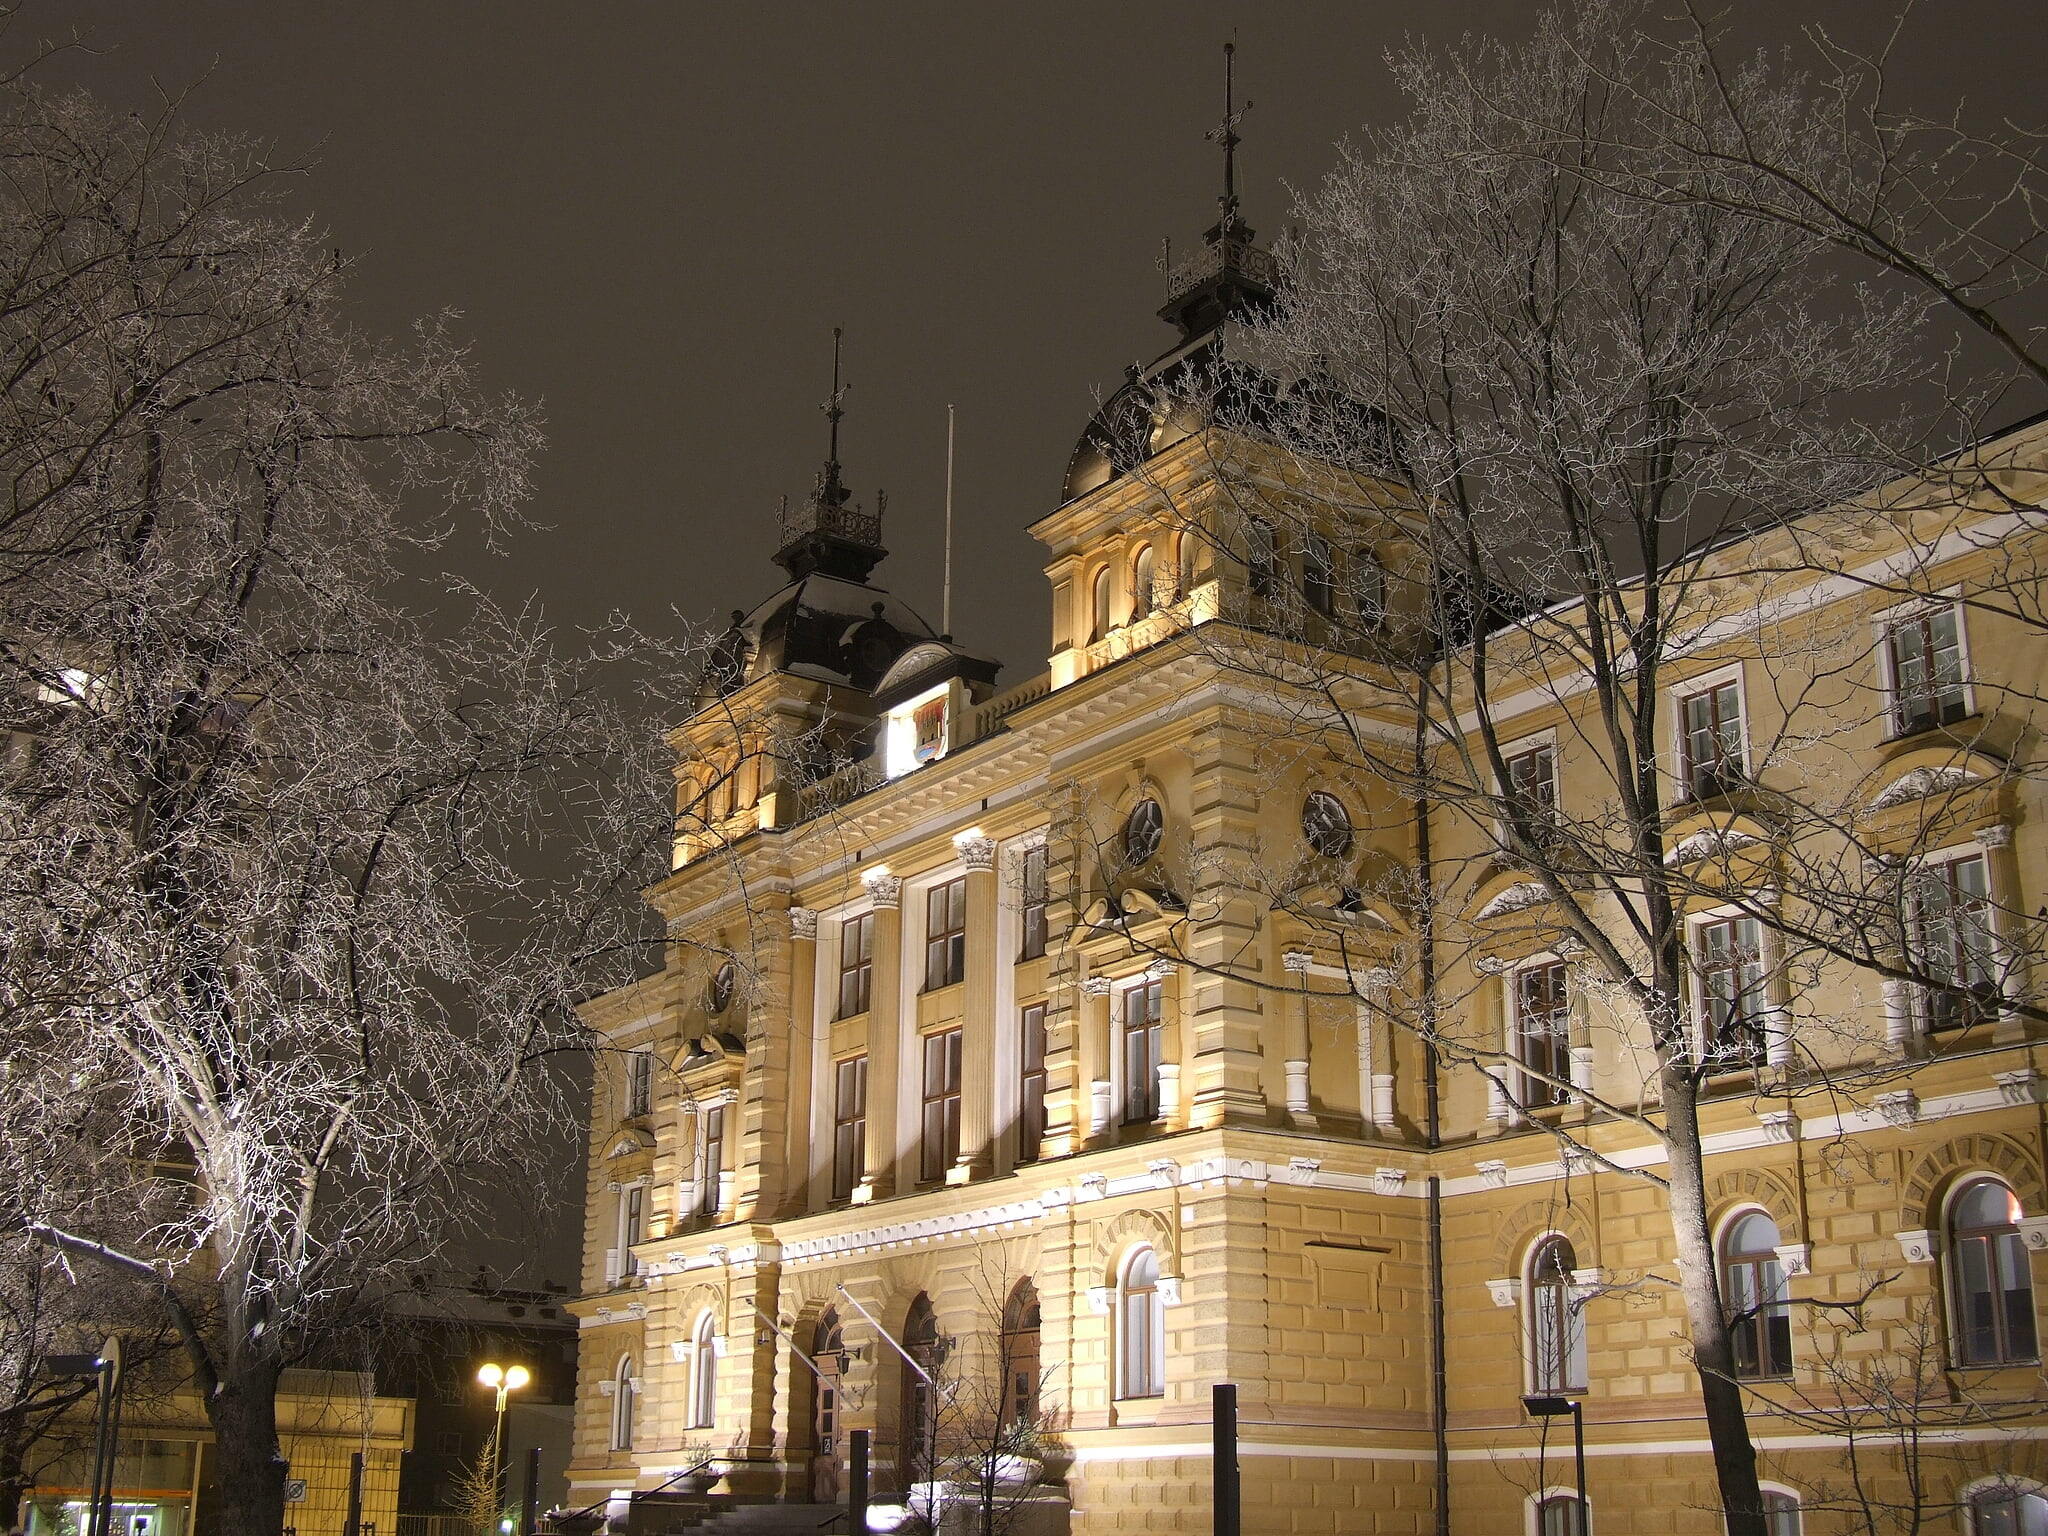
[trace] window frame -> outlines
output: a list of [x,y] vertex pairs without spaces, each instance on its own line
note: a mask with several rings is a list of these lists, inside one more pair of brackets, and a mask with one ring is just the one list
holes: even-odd
[[1314,530],[1307,530],[1304,534],[1301,585],[1304,605],[1309,611],[1326,620],[1334,619],[1336,615],[1337,567],[1336,554],[1328,539]]
[[715,1427],[717,1381],[716,1316],[709,1307],[701,1312],[692,1332],[693,1354],[690,1379],[688,1428],[701,1430]]
[[[1116,1011],[1119,1124],[1131,1127],[1156,1124],[1162,1111],[1161,1068],[1164,1064],[1165,978],[1142,975],[1119,989],[1116,995]],[[1134,1000],[1151,999],[1146,1016],[1134,1042],[1131,1012]]]
[[1139,544],[1131,554],[1129,566],[1131,606],[1131,622],[1135,623],[1150,616],[1157,608],[1157,551],[1150,540]]
[[[925,930],[924,934],[925,974],[923,992],[932,992],[963,983],[965,976],[966,898],[966,877],[964,873],[939,879],[924,888]],[[936,927],[934,923],[942,919],[948,926]]]
[[614,1385],[609,1444],[612,1453],[631,1452],[634,1448],[634,1412],[637,1394],[634,1389],[634,1360],[631,1352],[622,1354],[615,1367],[612,1379]]
[[860,1184],[864,1168],[869,1055],[863,1052],[836,1059],[832,1065],[834,1086],[832,1164],[830,1199],[835,1204],[849,1199]]
[[[1572,1081],[1571,1030],[1572,991],[1567,961],[1545,954],[1531,957],[1509,971],[1508,1000],[1510,1047],[1516,1063],[1523,1112],[1532,1112],[1561,1107],[1573,1101],[1574,1095],[1570,1086],[1554,1087],[1521,1071],[1524,1066],[1546,1071],[1568,1086]],[[1528,990],[1524,980],[1538,972],[1557,977],[1561,982],[1546,1018],[1549,1026],[1544,1030],[1552,1060],[1548,1065],[1531,1059],[1530,1045],[1533,1033],[1528,1027]]]
[[700,1181],[695,1210],[691,1213],[694,1218],[715,1221],[721,1210],[721,1183],[727,1134],[725,1121],[728,1105],[722,1101],[702,1105],[698,1112],[699,1127]]
[[1021,936],[1019,962],[1041,959],[1047,953],[1049,941],[1050,869],[1048,844],[1040,841],[1021,848],[1018,858]]
[[[1732,907],[1688,915],[1686,929],[1686,958],[1695,1042],[1702,1061],[1715,1057],[1710,1070],[1713,1075],[1757,1071],[1768,1063],[1771,970],[1766,951],[1766,926],[1761,918],[1741,907]],[[1713,991],[1715,976],[1733,975],[1737,982],[1732,1025],[1715,1023],[1714,1004],[1721,1000]],[[1711,935],[1726,929],[1731,932],[1730,963],[1706,964]],[[1737,944],[1745,923],[1754,931],[1754,947],[1747,952]],[[1754,995],[1753,1014],[1741,1011],[1739,1005]],[[1741,1049],[1730,1051],[1731,1037]],[[1745,979],[1752,967],[1755,977]]]
[[[836,1019],[854,1018],[869,1012],[872,1006],[874,911],[869,910],[843,916],[839,923],[839,960]],[[858,935],[858,950],[849,964],[849,938]],[[848,992],[850,979],[859,1007],[849,1008]]]
[[[2030,1512],[2023,1508],[2024,1501],[2031,1499],[2041,1502],[2044,1524],[2048,1524],[2048,1486],[2032,1479],[1999,1474],[1973,1483],[1959,1491],[1958,1505],[1964,1515],[1966,1536],[2019,1536],[2026,1531],[2019,1518]],[[1987,1513],[2005,1513],[2010,1522],[1994,1528],[1984,1518]],[[2006,1506],[2003,1512],[1992,1509],[1994,1503]]]
[[[1166,818],[1163,802],[1154,794],[1147,793],[1134,801],[1119,825],[1118,848],[1122,868],[1126,870],[1142,869],[1158,857],[1164,845]],[[1141,815],[1150,806],[1149,827],[1142,856],[1135,850],[1140,839]]]
[[960,1025],[919,1035],[921,1107],[920,1122],[920,1183],[940,1184],[959,1158],[960,1145],[963,1062],[963,1030]]
[[[1751,779],[1752,763],[1746,684],[1742,664],[1736,663],[1689,678],[1672,686],[1674,725],[1674,761],[1678,766],[1682,803],[1697,803],[1728,792]],[[1734,754],[1718,754],[1711,765],[1694,761],[1690,709],[1692,702],[1732,688],[1735,702]],[[1725,724],[1716,712],[1715,734],[1718,739],[1725,735]]]
[[[1875,649],[1879,660],[1887,719],[1892,739],[1900,739],[1956,723],[1977,712],[1970,654],[1966,608],[1959,595],[1952,590],[1895,606],[1875,616]],[[1945,613],[1954,622],[1957,679],[1953,686],[1959,697],[1959,707],[1953,715],[1938,707],[1939,696],[1948,689],[1930,689],[1927,698],[1937,704],[1931,719],[1921,720],[1907,716],[1894,637],[1903,628],[1918,625],[1923,631],[1934,618]]]
[[[1959,992],[1919,985],[1913,990],[1916,1022],[1923,1033],[1950,1033],[1994,1020],[2007,962],[1992,883],[1993,865],[1989,850],[1975,841],[1927,854],[1907,870],[1902,890],[1907,943],[1915,966],[1928,975],[1936,974],[1927,950],[1925,909],[1921,887],[1931,877],[1940,877],[1948,900],[1949,954],[1945,956],[1942,980]],[[1959,909],[1954,871],[1973,863],[1979,868],[1984,889],[1975,896],[1974,910],[1980,915],[1985,951],[1981,962],[1986,973],[1982,981],[1959,981],[1945,967],[1956,958],[1960,928],[1953,916]],[[1957,1017],[1947,1020],[1945,1011],[1953,1009]]]
[[[1583,1395],[1588,1391],[1588,1330],[1580,1283],[1576,1247],[1566,1234],[1552,1230],[1539,1235],[1527,1249],[1523,1289],[1525,1298],[1526,1378],[1531,1392],[1566,1396]],[[1544,1307],[1550,1307],[1565,1344],[1555,1371],[1546,1369]],[[1573,1267],[1559,1271],[1555,1280],[1544,1277],[1543,1256],[1561,1247],[1571,1260]]]
[[[1356,848],[1356,825],[1344,800],[1331,790],[1316,788],[1305,792],[1300,808],[1299,820],[1302,839],[1313,856],[1335,862],[1343,862]],[[1314,812],[1323,804],[1334,808],[1335,820],[1316,821]],[[1333,849],[1318,845],[1317,836],[1323,836],[1326,841],[1340,844]],[[1341,833],[1341,841],[1332,834]]]
[[[1163,1273],[1156,1250],[1149,1244],[1134,1245],[1118,1267],[1115,1290],[1116,1356],[1116,1399],[1121,1402],[1163,1399],[1165,1392],[1165,1302],[1159,1281]],[[1150,1277],[1134,1284],[1133,1275],[1149,1260]]]
[[[1773,1213],[1753,1203],[1732,1209],[1721,1222],[1714,1243],[1717,1277],[1723,1304],[1731,1314],[1729,1329],[1735,1356],[1732,1362],[1733,1375],[1740,1381],[1778,1381],[1792,1378],[1794,1368],[1789,1285],[1778,1250],[1783,1246],[1783,1231]],[[1766,1248],[1733,1248],[1736,1232],[1754,1216],[1768,1221],[1779,1241]],[[1756,1308],[1752,1317],[1738,1321],[1731,1315],[1738,1310],[1737,1290],[1746,1285],[1743,1295],[1761,1298],[1745,1304]],[[1746,1369],[1742,1354],[1746,1337],[1752,1363]],[[1782,1363],[1775,1354],[1782,1330]],[[1767,1285],[1772,1295],[1763,1296]]]
[[1106,638],[1113,626],[1112,615],[1113,593],[1113,566],[1105,561],[1092,574],[1089,587],[1090,619],[1087,643],[1092,645]]
[[1561,1507],[1574,1511],[1567,1530],[1560,1536],[1590,1536],[1590,1499],[1582,1500],[1574,1488],[1552,1486],[1529,1494],[1527,1502],[1527,1528],[1531,1536],[1553,1536],[1546,1526],[1545,1513],[1550,1509]]
[[654,1052],[649,1047],[631,1048],[626,1053],[626,1118],[644,1118],[652,1113],[653,1104]]
[[1249,596],[1256,599],[1271,599],[1278,595],[1285,564],[1280,553],[1278,535],[1274,525],[1262,518],[1254,516],[1246,519],[1246,589]]
[[[2033,1365],[2041,1361],[2038,1304],[2032,1281],[2030,1256],[2017,1224],[2025,1209],[2011,1183],[1997,1174],[1980,1168],[1955,1179],[1944,1199],[1941,1212],[1942,1276],[1950,1328],[1949,1356],[1956,1369],[1987,1370]],[[1982,1243],[1989,1286],[1985,1292],[1995,1352],[1991,1357],[1976,1357],[1965,1341],[1977,1329],[1968,1324],[1966,1310],[1971,1293],[1963,1281],[1964,1243]],[[1957,1227],[1957,1209],[1972,1191],[1985,1185],[2002,1189],[2021,1216],[1998,1226],[1980,1225],[1964,1229]],[[2024,1354],[2014,1348],[2010,1302],[2003,1301],[2018,1290],[2024,1290],[2025,1302],[2019,1311],[2031,1336]]]
[[1024,1005],[1019,1010],[1019,1076],[1018,1141],[1014,1162],[1019,1166],[1038,1162],[1042,1156],[1045,1127],[1047,1075],[1046,1058],[1046,1002],[1041,1001]]

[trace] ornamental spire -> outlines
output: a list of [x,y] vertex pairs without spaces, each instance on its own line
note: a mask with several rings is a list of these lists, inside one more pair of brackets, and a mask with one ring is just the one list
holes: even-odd
[[1210,239],[1215,241],[1237,222],[1239,205],[1235,177],[1235,151],[1241,140],[1236,130],[1244,115],[1255,104],[1248,99],[1241,108],[1235,106],[1233,72],[1235,40],[1224,43],[1224,115],[1219,124],[1205,136],[1222,147],[1224,161],[1223,193],[1219,201],[1220,215],[1216,230],[1211,232]]

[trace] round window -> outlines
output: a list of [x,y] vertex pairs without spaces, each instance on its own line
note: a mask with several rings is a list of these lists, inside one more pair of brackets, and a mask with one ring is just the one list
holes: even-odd
[[1320,856],[1333,859],[1343,858],[1350,851],[1353,841],[1353,827],[1343,803],[1330,793],[1318,791],[1307,795],[1302,807],[1301,822],[1303,835],[1310,848]]
[[707,989],[706,1004],[707,1011],[713,1014],[723,1013],[732,1003],[736,988],[737,972],[733,962],[727,961],[718,968]]
[[1158,851],[1163,837],[1163,813],[1158,801],[1148,798],[1138,803],[1128,815],[1122,833],[1124,858],[1127,867],[1138,867],[1150,861]]

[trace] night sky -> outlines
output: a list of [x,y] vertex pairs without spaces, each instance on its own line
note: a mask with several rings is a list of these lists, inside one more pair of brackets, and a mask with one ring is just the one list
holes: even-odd
[[[831,327],[845,326],[849,390],[842,457],[859,496],[890,490],[881,581],[938,622],[946,404],[958,406],[956,634],[1006,661],[1005,684],[1042,671],[1049,622],[1038,547],[1023,530],[1055,506],[1067,456],[1099,394],[1173,337],[1158,319],[1160,237],[1186,249],[1215,216],[1220,154],[1203,136],[1221,114],[1221,42],[1237,32],[1245,215],[1268,238],[1287,222],[1292,188],[1313,185],[1343,134],[1397,112],[1381,57],[1411,27],[1446,45],[1466,30],[1518,30],[1531,9],[1519,0],[1376,3],[690,4],[352,0],[29,0],[6,40],[9,55],[75,28],[98,52],[60,57],[45,78],[86,86],[119,108],[149,110],[157,88],[187,92],[190,122],[271,142],[279,159],[316,162],[300,204],[360,266],[349,295],[360,327],[390,334],[443,307],[460,310],[487,383],[545,401],[550,436],[535,513],[546,525],[476,577],[505,599],[538,598],[562,624],[596,623],[614,606],[661,627],[670,609],[707,619],[768,595],[778,496],[802,497],[824,453]],[[1922,0],[1903,51],[1916,105],[1945,114],[1966,94],[1981,117],[2037,123],[2038,0]],[[1732,0],[1757,41],[1790,41],[1812,19],[1867,43],[1883,24],[1867,0]],[[547,1230],[505,1234],[559,1278],[571,1273],[573,1212]]]
[[[1214,216],[1219,154],[1202,136],[1221,114],[1220,43],[1237,31],[1245,213],[1269,237],[1287,221],[1291,192],[1322,175],[1342,134],[1395,112],[1381,56],[1412,27],[1445,44],[1467,30],[1517,30],[1530,8],[1510,0],[1410,4],[681,4],[227,0],[30,0],[10,44],[76,27],[100,52],[63,60],[56,73],[124,107],[146,106],[155,84],[189,91],[192,122],[272,141],[282,158],[317,161],[302,204],[361,265],[350,291],[359,324],[388,333],[444,306],[459,309],[488,382],[544,401],[551,443],[541,468],[538,531],[481,578],[505,597],[535,592],[562,623],[594,622],[615,604],[655,624],[672,608],[707,618],[768,594],[777,497],[803,495],[823,454],[831,327],[847,328],[846,471],[862,498],[889,489],[888,560],[876,578],[937,620],[946,404],[958,406],[956,617],[960,640],[1004,659],[1006,684],[1042,670],[1048,624],[1038,547],[1022,530],[1054,506],[1067,455],[1099,392],[1172,339],[1158,320],[1160,237],[1186,248]],[[1922,0],[1907,55],[1921,105],[1945,110],[1965,91],[1984,113],[2039,117],[2008,2]],[[1875,35],[1866,0],[1734,1],[1759,38],[1792,39],[1798,20],[1818,18],[1862,41]]]

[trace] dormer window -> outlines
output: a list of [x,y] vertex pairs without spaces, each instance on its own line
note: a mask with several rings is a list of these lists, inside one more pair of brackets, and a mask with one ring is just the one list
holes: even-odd
[[889,709],[885,726],[884,751],[886,774],[893,779],[942,757],[949,748],[952,722],[950,685],[942,683]]

